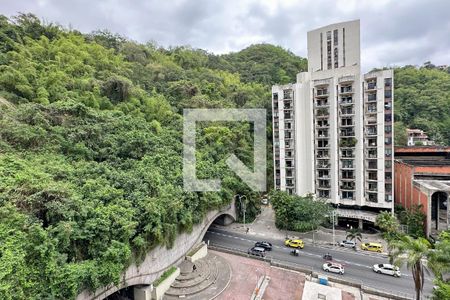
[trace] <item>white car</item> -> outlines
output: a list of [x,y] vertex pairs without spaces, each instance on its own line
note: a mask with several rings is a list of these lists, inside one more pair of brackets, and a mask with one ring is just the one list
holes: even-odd
[[352,248],[356,248],[356,242],[347,240],[345,240],[341,242],[338,244],[342,247]]
[[323,270],[327,272],[330,272],[339,274],[343,275],[344,273],[344,268],[342,265],[335,263],[329,262],[324,264],[323,265]]
[[375,264],[373,267],[373,271],[377,273],[382,274],[390,275],[396,277],[400,277],[401,275],[399,268],[390,264]]

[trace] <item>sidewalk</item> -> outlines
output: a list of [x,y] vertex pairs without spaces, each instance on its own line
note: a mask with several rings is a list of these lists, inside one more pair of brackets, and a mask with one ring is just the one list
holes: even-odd
[[[261,207],[261,212],[252,223],[246,224],[238,223],[234,223],[227,226],[223,226],[214,224],[213,227],[224,230],[242,233],[256,236],[262,239],[267,238],[273,239],[300,238],[306,243],[316,245],[329,246],[333,246],[333,236],[332,231],[333,230],[321,227],[317,230],[303,233],[292,231],[282,231],[276,228],[275,221],[274,211],[270,205]],[[367,242],[376,242],[382,244],[385,252],[387,248],[387,244],[380,234],[366,234],[362,233],[362,243]],[[337,243],[346,239],[346,232],[342,230],[335,230],[335,242]],[[248,226],[248,233],[246,229]]]

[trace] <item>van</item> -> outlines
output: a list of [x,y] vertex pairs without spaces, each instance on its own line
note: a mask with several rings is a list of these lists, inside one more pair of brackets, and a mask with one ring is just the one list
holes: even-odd
[[382,245],[378,243],[369,242],[367,243],[362,243],[361,245],[361,249],[364,250],[369,251],[376,252],[380,253],[383,252],[383,247]]
[[257,256],[264,257],[266,254],[265,249],[261,247],[253,247],[248,250],[248,254]]

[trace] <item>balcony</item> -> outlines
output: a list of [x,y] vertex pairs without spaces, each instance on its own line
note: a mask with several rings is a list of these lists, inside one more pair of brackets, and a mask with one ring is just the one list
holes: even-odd
[[316,110],[316,116],[319,118],[324,117],[328,118],[329,114],[329,113],[328,109],[322,108],[320,108]]
[[316,104],[316,109],[318,108],[325,107],[329,107],[330,104],[326,101],[317,101]]
[[316,126],[316,128],[329,128],[329,124],[328,123],[318,122]]
[[329,169],[331,165],[329,164],[318,163],[317,165],[317,169]]
[[325,98],[329,96],[328,90],[326,89],[318,89],[316,92],[315,97],[318,98]]
[[355,132],[353,131],[341,131],[340,136],[343,137],[355,137]]
[[355,180],[355,176],[354,175],[352,176],[342,176],[341,179],[343,181],[347,181],[351,180],[351,181]]
[[327,174],[319,174],[317,177],[318,179],[323,180],[330,180],[330,176]]
[[376,81],[374,82],[368,82],[367,84],[367,88],[368,92],[370,90],[376,90],[377,87],[376,82]]
[[351,94],[354,92],[351,86],[349,87],[341,87],[340,89],[340,93],[339,93],[340,95]]
[[342,99],[340,102],[341,105],[343,106],[348,105],[352,105],[353,103],[353,99],[349,98],[351,99],[345,98],[347,99]]
[[355,114],[355,111],[351,109],[349,110],[341,110],[341,116],[351,116]]
[[354,169],[356,167],[352,164],[344,164],[346,165],[342,165],[341,168],[341,169],[345,169],[350,170]]
[[368,94],[366,102],[376,102],[377,100],[376,93],[370,93],[372,94]]
[[355,185],[344,185],[346,184],[340,186],[341,191],[342,190],[347,190],[351,191],[355,190]]

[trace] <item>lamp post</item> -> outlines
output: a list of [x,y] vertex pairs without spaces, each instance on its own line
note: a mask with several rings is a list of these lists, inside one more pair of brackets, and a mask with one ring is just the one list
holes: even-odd
[[[244,195],[239,195],[238,193],[238,199],[240,203],[241,209],[243,209],[243,216],[244,228],[247,230],[245,219],[246,207],[245,200],[248,198]],[[242,202],[242,198],[244,197],[244,202]]]

